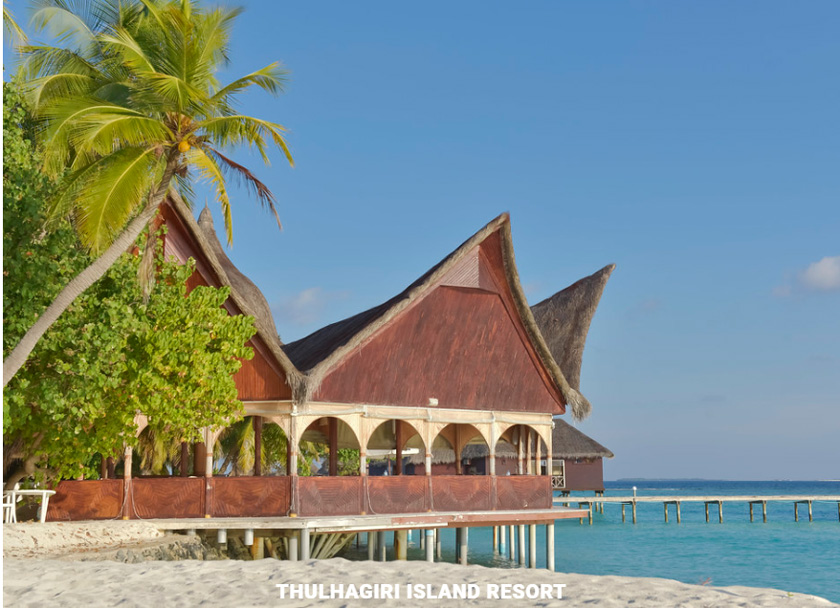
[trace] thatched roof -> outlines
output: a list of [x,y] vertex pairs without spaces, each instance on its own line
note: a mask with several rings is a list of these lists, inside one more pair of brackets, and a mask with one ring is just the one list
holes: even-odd
[[554,359],[558,364],[570,386],[577,390],[580,389],[581,362],[586,339],[591,322],[606,284],[616,265],[611,264],[531,307],[533,315]]
[[561,419],[554,418],[555,427],[552,433],[552,458],[613,458],[614,454],[610,450]]
[[285,373],[287,382],[292,389],[293,395],[301,392],[303,377],[282,349],[282,343],[279,338],[269,306],[262,292],[236,268],[224,252],[216,234],[209,209],[205,208],[202,212],[199,222],[195,220],[192,211],[175,192],[171,192],[168,198],[169,205],[176,213],[191,236],[196,247],[201,251],[221,285],[230,287],[230,298],[238,309],[244,314],[254,317],[257,333]]
[[494,233],[500,232],[502,247],[502,256],[506,278],[520,318],[530,340],[542,363],[566,404],[570,406],[574,417],[579,419],[587,416],[591,408],[586,398],[570,385],[552,356],[528,305],[516,269],[508,214],[502,214],[484,227],[449,255],[401,292],[386,302],[354,316],[327,326],[302,339],[285,345],[284,350],[294,364],[307,375],[305,400],[314,394],[326,374],[344,358],[429,290],[471,251]]
[[211,213],[208,207],[205,207],[199,215],[198,224],[207,239],[209,245],[224,270],[231,284],[231,288],[236,290],[240,297],[248,302],[252,311],[254,311],[255,323],[266,333],[277,337],[278,333],[269,304],[260,289],[233,264],[226,254],[216,234]]

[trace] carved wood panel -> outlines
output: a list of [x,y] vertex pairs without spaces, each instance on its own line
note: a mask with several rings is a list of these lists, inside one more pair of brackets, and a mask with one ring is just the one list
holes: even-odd
[[496,477],[496,510],[543,509],[552,508],[551,476],[509,476],[509,477]]
[[456,511],[474,511],[491,510],[491,476],[475,476],[471,475],[453,476],[432,476],[432,509],[437,512]]
[[290,478],[286,476],[267,477],[216,477],[211,480],[210,505],[210,514],[215,517],[273,517],[286,516],[289,510],[290,500]]
[[205,478],[187,478],[173,477],[171,478],[138,478],[131,481],[131,491],[128,505],[130,516],[134,518],[150,519],[155,518],[195,518],[204,516]]
[[370,512],[375,514],[382,513],[422,513],[428,511],[428,479],[424,476],[411,476],[403,475],[399,476],[367,477],[369,506]]
[[301,515],[305,516],[334,515],[356,515],[361,513],[362,495],[361,477],[355,476],[340,477],[298,477],[298,490],[299,494],[297,503]]
[[50,497],[47,514],[47,521],[66,521],[112,519],[119,517],[123,500],[123,481],[118,479],[103,480],[61,481],[56,489],[56,494]]

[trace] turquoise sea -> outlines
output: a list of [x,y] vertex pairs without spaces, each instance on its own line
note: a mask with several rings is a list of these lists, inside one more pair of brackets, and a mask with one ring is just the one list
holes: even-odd
[[[817,595],[840,603],[840,525],[837,502],[815,502],[813,508],[814,522],[808,522],[807,505],[799,505],[799,523],[794,522],[793,503],[768,503],[768,523],[762,523],[760,505],[756,511],[756,522],[750,523],[747,503],[724,503],[724,524],[717,523],[717,505],[711,507],[709,524],[705,522],[703,502],[682,504],[682,523],[677,525],[673,505],[666,525],[661,502],[637,505],[637,525],[632,525],[628,506],[626,524],[621,522],[620,504],[605,504],[603,514],[594,513],[594,525],[579,524],[577,520],[558,521],[555,527],[556,571],[588,574],[670,578],[689,583],[705,583],[717,586],[738,585],[775,588]],[[634,484],[638,495],[706,496],[711,495],[840,495],[840,482],[770,481],[749,482],[693,480],[639,481],[606,482],[607,496],[631,496]],[[469,561],[474,563],[498,567],[520,567],[503,555],[493,554],[491,528],[472,528],[469,534]],[[443,531],[443,561],[455,562],[455,531]],[[545,565],[544,530],[542,526],[537,531],[539,568]],[[416,531],[412,537],[409,559],[423,559]],[[363,546],[362,551],[347,557],[359,559],[367,556]],[[593,493],[577,493],[590,499]]]

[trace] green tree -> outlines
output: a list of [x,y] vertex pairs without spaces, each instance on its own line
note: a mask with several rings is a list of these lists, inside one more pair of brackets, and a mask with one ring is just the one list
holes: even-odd
[[[292,164],[282,125],[238,113],[235,106],[237,95],[254,86],[275,95],[282,91],[284,73],[276,62],[222,86],[215,75],[227,63],[231,25],[241,10],[227,8],[205,9],[192,0],[105,1],[79,4],[89,10],[73,13],[65,0],[43,0],[32,18],[36,27],[49,28],[65,46],[27,46],[22,48],[30,98],[39,129],[38,138],[44,152],[43,170],[49,177],[69,172],[50,204],[49,217],[53,220],[70,217],[83,244],[96,258],[60,292],[4,359],[4,386],[14,377],[42,336],[77,297],[99,280],[141,234],[172,187],[188,197],[193,177],[212,183],[222,207],[228,236],[231,240],[231,209],[225,176],[240,178],[277,217],[274,194],[247,169],[224,155],[220,150],[243,145],[256,149],[268,164],[267,145],[274,143]],[[142,267],[152,268],[150,256]]]
[[[192,265],[180,267],[158,260],[159,287],[145,304],[135,278],[140,259],[125,253],[98,284],[83,294],[47,332],[24,368],[4,390],[4,479],[11,484],[23,477],[37,473],[56,478],[92,473],[91,465],[102,455],[119,457],[123,444],[134,445],[134,416],[137,409],[151,416],[148,432],[170,445],[197,438],[203,426],[228,424],[238,416],[240,407],[231,375],[240,367],[239,358],[251,357],[251,349],[242,347],[255,331],[250,317],[229,317],[222,307],[228,291],[197,287],[187,297],[185,282],[193,270]],[[4,194],[3,300],[4,352],[10,348],[68,279],[90,262],[67,221],[59,224],[50,232],[43,231],[44,203],[55,187],[40,171],[40,157],[31,140],[31,123],[17,83],[4,83]]]
[[126,252],[97,285],[78,298],[41,341],[24,369],[4,391],[4,444],[17,446],[11,457],[28,464],[6,474],[7,486],[39,468],[42,475],[53,479],[92,474],[95,455],[120,456],[123,445],[136,446],[134,414],[141,412],[149,418],[149,429],[164,445],[201,440],[204,426],[223,427],[242,415],[233,375],[253,353],[245,344],[255,332],[252,317],[230,316],[222,306],[230,291],[226,288],[196,287],[187,295],[185,282],[195,268],[193,263],[181,266],[158,257],[158,287],[146,303],[135,278],[140,259]]

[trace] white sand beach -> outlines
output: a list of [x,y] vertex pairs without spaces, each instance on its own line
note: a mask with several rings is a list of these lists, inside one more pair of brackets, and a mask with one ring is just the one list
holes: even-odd
[[[101,552],[107,555],[116,548],[180,538],[163,536],[149,524],[130,522],[106,522],[89,524],[4,525],[4,605],[9,606],[245,606],[442,606],[446,605],[501,606],[513,603],[526,606],[611,607],[667,606],[682,607],[794,607],[837,606],[829,601],[812,596],[770,589],[692,585],[666,579],[551,573],[544,570],[501,569],[417,561],[378,563],[340,559],[287,562],[268,559],[256,561],[151,561],[130,564],[104,560],[86,562]],[[318,584],[324,585],[322,593],[329,596],[331,583],[344,596],[331,599],[288,598],[292,588],[279,588],[277,584],[312,585],[298,590],[311,595],[320,591]],[[516,592],[543,594],[542,599],[514,599]],[[446,596],[462,591],[478,597],[452,599]],[[430,592],[436,599],[417,599],[419,590]],[[382,596],[398,592],[400,599],[389,599]],[[364,597],[377,592],[381,597]]]

